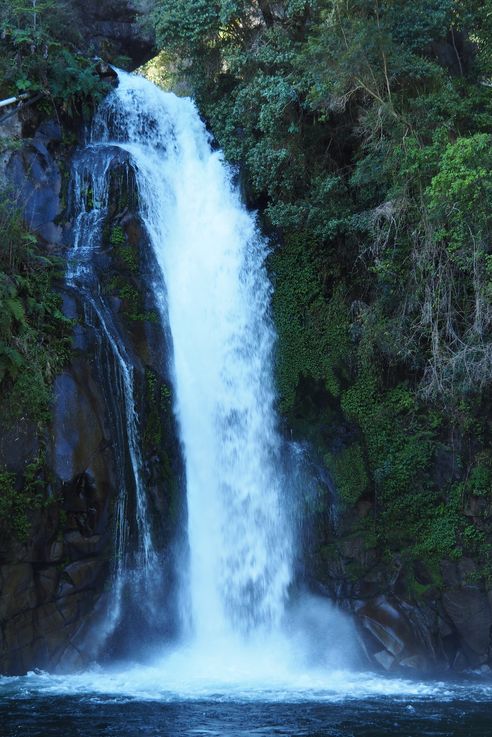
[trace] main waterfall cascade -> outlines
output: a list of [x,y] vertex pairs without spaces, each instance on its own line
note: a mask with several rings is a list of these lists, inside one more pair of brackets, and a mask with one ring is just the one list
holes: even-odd
[[[142,464],[131,364],[98,297],[91,264],[93,248],[107,208],[108,172],[114,151],[126,152],[135,172],[140,212],[157,263],[152,286],[163,326],[169,326],[172,341],[174,400],[186,470],[188,560],[183,562],[180,580],[181,628],[185,638],[166,658],[195,677],[209,678],[215,667],[225,678],[267,676],[301,667],[302,659],[334,668],[349,666],[352,637],[348,624],[326,604],[312,597],[297,597],[295,604],[289,603],[296,554],[295,513],[290,476],[285,470],[283,441],[278,433],[274,405],[272,360],[275,336],[269,313],[271,288],[265,269],[266,244],[257,231],[255,221],[242,204],[231,173],[219,152],[212,150],[209,137],[192,101],[160,90],[142,77],[119,72],[119,85],[102,103],[75,178],[77,216],[68,280],[84,288],[113,353],[124,400],[128,451],[136,499],[138,542],[136,559],[128,563],[126,555],[126,490],[122,488],[119,500],[113,616],[107,628],[110,632],[122,616],[122,603],[131,588],[155,590],[162,567],[155,549],[140,468]],[[92,208],[83,203],[88,177],[92,191]],[[160,616],[156,601],[151,616]]]

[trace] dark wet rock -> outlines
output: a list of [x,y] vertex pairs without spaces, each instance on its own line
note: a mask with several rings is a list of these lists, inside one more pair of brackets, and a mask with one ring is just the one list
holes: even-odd
[[21,563],[17,564],[8,564],[0,567],[0,621],[5,621],[12,617],[15,613],[34,608],[37,603],[37,597],[32,566],[26,563]]
[[[9,428],[0,426],[0,464],[20,475],[42,448],[46,455],[46,474],[52,503],[31,512],[32,530],[27,540],[0,543],[0,673],[17,674],[37,667],[53,670],[80,667],[96,656],[101,642],[96,636],[112,602],[106,590],[113,570],[113,546],[116,502],[123,486],[128,491],[128,518],[134,517],[133,484],[126,443],[120,429],[125,426],[125,406],[118,366],[96,314],[77,291],[67,287],[62,290],[64,314],[74,321],[72,359],[55,381],[51,423],[42,433],[25,417]],[[153,522],[161,547],[171,548],[183,502],[180,487],[182,475],[181,456],[172,409],[168,371],[169,341],[153,318],[156,309],[149,286],[156,273],[145,231],[136,213],[137,199],[134,175],[126,153],[115,149],[108,221],[104,224],[104,241],[96,265],[102,299],[118,341],[130,359],[134,373],[135,397],[141,427],[145,476]],[[63,148],[57,123],[36,121],[29,127],[32,138],[21,150],[9,155],[8,171],[15,179],[15,185],[30,202],[24,214],[47,249],[66,254],[69,227],[63,201],[68,160],[73,150]],[[131,270],[122,258],[121,245],[135,253]],[[124,294],[131,290],[139,304],[130,304]],[[110,237],[117,227],[120,245]],[[114,284],[125,286],[120,295]]]
[[59,608],[54,602],[50,601],[35,609],[35,622],[37,630],[42,632],[47,641],[49,646],[54,647],[56,643],[58,632],[62,630],[66,623]]
[[374,602],[366,604],[358,613],[362,626],[366,628],[393,656],[398,657],[405,648],[405,640],[408,635],[408,628],[401,615],[389,602],[382,598]]
[[33,609],[28,610],[20,613],[8,621],[4,631],[6,640],[11,642],[11,646],[14,651],[22,649],[31,644],[34,640]]
[[84,40],[86,53],[99,56],[108,61],[118,63],[118,57],[128,57],[132,68],[138,67],[155,54],[155,42],[153,30],[149,23],[145,23],[145,19],[153,8],[152,0],[73,0],[72,7],[78,19],[77,30]]
[[[86,472],[96,479],[107,478],[108,459],[107,454],[109,439],[107,430],[102,423],[104,416],[104,402],[99,388],[91,375],[90,367],[87,361],[83,357],[75,359],[70,370],[57,377],[55,385],[54,420],[54,441],[53,450],[55,471],[60,479],[66,483]],[[80,499],[73,503],[81,509],[85,509],[84,502]]]
[[64,537],[67,553],[72,560],[76,560],[82,557],[86,557],[96,555],[100,553],[102,548],[103,538],[101,535],[92,535],[88,537],[84,536],[78,530],[66,533]]
[[64,549],[63,542],[56,540],[49,546],[49,551],[46,557],[48,562],[52,563],[56,563],[61,560],[63,555]]
[[[449,671],[458,673],[492,665],[492,593],[471,582],[476,574],[477,564],[468,557],[458,561],[442,561],[442,582],[439,588],[429,585],[424,594],[417,600],[398,576],[388,576],[389,570],[380,565],[365,571],[361,567],[360,580],[354,581],[346,566],[347,546],[340,546],[344,556],[331,564],[331,571],[337,570],[337,582],[345,580],[345,586],[338,585],[337,598],[341,607],[352,613],[361,635],[363,649],[370,664],[374,667],[400,673],[441,673]],[[366,551],[359,550],[358,557],[360,564],[367,560]],[[356,548],[350,548],[352,555]]]
[[16,192],[16,200],[23,211],[25,220],[32,231],[47,243],[59,245],[63,242],[64,230],[56,221],[61,212],[62,172],[53,151],[61,140],[61,129],[55,121],[45,121],[38,127],[33,136],[24,145],[21,150],[9,153],[6,168],[6,176],[10,187]]
[[84,560],[74,562],[65,567],[62,572],[61,592],[65,592],[66,588],[65,583],[74,590],[80,590],[89,588],[95,583],[96,579],[100,572],[100,561],[96,558],[92,559]]
[[400,659],[399,664],[400,668],[408,669],[417,672],[423,672],[427,670],[428,664],[426,658],[422,655],[411,655]]
[[42,567],[35,572],[36,587],[39,603],[46,603],[53,599],[57,588],[60,575],[58,568],[54,566],[49,566],[47,567]]
[[375,661],[387,671],[391,670],[395,662],[395,658],[389,654],[386,650],[384,650],[374,653],[373,657]]
[[436,661],[432,646],[427,642],[426,631],[427,623],[423,622],[416,609],[409,607],[407,603],[394,598],[390,599],[384,595],[358,605],[356,609],[356,620],[361,627],[369,659],[381,666],[386,670],[409,670],[424,671],[429,670]]
[[489,603],[485,593],[474,587],[466,587],[443,592],[442,600],[446,612],[453,624],[469,654],[472,659],[488,656],[490,641],[490,629],[492,625],[492,618]]

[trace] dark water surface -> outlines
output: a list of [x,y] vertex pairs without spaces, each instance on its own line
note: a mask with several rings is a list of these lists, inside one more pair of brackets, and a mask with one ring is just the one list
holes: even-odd
[[436,699],[405,701],[389,697],[369,698],[361,700],[350,698],[338,703],[308,702],[299,703],[250,701],[241,703],[227,700],[185,701],[168,702],[132,700],[87,694],[79,696],[11,694],[2,696],[0,704],[0,737],[134,737],[138,735],[153,737],[282,737],[431,737],[490,737],[492,733],[492,701],[470,699],[443,701]]

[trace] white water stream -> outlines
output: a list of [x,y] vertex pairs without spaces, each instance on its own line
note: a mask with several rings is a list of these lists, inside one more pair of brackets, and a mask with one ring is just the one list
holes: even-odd
[[[113,389],[114,398],[122,404],[112,422],[119,426],[113,441],[119,488],[115,509],[116,513],[113,580],[108,615],[97,637],[102,642],[111,635],[123,616],[123,598],[125,585],[133,589],[133,597],[146,598],[145,620],[157,616],[159,597],[155,589],[158,578],[158,558],[154,548],[146,490],[143,478],[143,463],[138,415],[135,400],[134,371],[132,363],[121,340],[111,312],[101,297],[93,262],[102,243],[102,230],[108,214],[111,165],[115,152],[110,148],[89,144],[74,162],[72,176],[71,208],[75,215],[73,230],[73,244],[69,254],[66,281],[69,286],[82,293],[86,312],[85,322],[94,322],[95,333],[100,333],[111,355],[111,371],[115,385]],[[136,524],[138,538],[130,559],[129,551],[128,488],[129,479],[124,470],[127,461],[134,490]]]

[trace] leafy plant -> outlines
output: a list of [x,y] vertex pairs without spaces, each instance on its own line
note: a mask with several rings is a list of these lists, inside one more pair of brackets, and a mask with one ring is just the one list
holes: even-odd
[[69,4],[52,0],[0,0],[0,37],[2,41],[2,50],[0,54],[0,92],[7,96],[20,93],[39,94],[44,98],[43,105],[51,111],[53,104],[61,112],[71,117],[86,112],[103,95],[107,87],[96,72],[96,63],[83,57],[77,50],[76,20],[72,17]]
[[71,348],[70,330],[72,322],[64,316],[61,310],[61,299],[53,287],[60,270],[60,264],[56,258],[46,256],[38,246],[36,237],[27,231],[16,208],[11,193],[3,192],[0,201],[0,228],[3,236],[0,245],[0,386],[2,390],[4,415],[12,420],[26,413],[33,421],[42,422],[48,418],[51,395],[50,385],[54,377],[69,355]]

